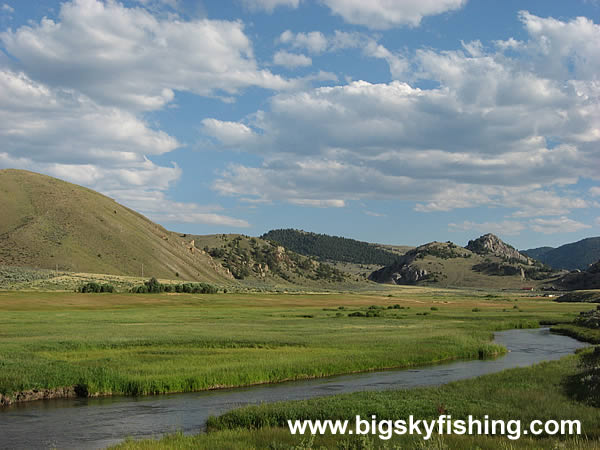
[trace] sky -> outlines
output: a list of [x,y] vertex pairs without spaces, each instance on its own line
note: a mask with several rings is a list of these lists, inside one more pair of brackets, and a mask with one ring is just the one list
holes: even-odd
[[196,234],[231,233],[258,235],[275,228],[293,228],[390,244],[418,245],[434,240],[464,243],[484,233],[493,232],[519,249],[561,244],[600,234],[600,1],[594,0],[369,0],[68,0],[0,0],[0,167],[32,170],[90,187],[142,213],[171,230]]

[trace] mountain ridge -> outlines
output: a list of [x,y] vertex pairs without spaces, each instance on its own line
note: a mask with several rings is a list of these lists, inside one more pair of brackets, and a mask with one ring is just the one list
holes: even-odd
[[467,247],[461,247],[451,242],[430,242],[409,251],[392,264],[372,272],[368,279],[379,283],[396,284],[432,284],[447,286],[481,287],[485,286],[521,288],[530,286],[553,276],[553,272],[546,266],[521,254],[513,247],[505,243],[493,234],[487,234],[468,242]]
[[562,245],[556,248],[550,247],[543,247],[524,250],[524,253],[556,269],[577,270],[585,270],[591,265],[600,259],[600,237],[590,237],[578,241]]

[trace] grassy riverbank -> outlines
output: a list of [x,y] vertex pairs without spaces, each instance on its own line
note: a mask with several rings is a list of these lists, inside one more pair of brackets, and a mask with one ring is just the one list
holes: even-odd
[[501,352],[501,348],[491,343],[492,331],[503,329],[537,326],[539,320],[569,320],[581,310],[580,305],[567,303],[560,304],[539,298],[529,298],[514,294],[416,288],[399,288],[371,294],[221,294],[217,295],[161,294],[157,295],[0,292],[0,393],[10,395],[23,390],[77,385],[81,393],[146,394],[196,390],[263,383],[368,370],[419,365],[456,358],[475,358]]
[[[121,450],[177,448],[181,449],[204,448],[251,449],[274,448],[283,449],[333,448],[356,449],[389,448],[463,449],[468,448],[493,449],[525,448],[529,449],[556,448],[591,449],[600,447],[600,410],[573,399],[564,387],[565,380],[579,372],[578,357],[572,356],[558,361],[542,363],[531,367],[513,369],[469,380],[458,381],[439,387],[379,392],[364,392],[319,398],[303,401],[285,402],[245,408],[233,411],[210,421],[211,432],[194,436],[171,435],[160,440],[128,441],[116,447]],[[505,437],[469,436],[435,436],[426,443],[421,437],[395,436],[389,441],[380,440],[377,436],[364,437],[327,435],[310,438],[291,435],[286,426],[286,419],[350,419],[357,415],[368,417],[375,414],[379,420],[405,418],[412,414],[421,419],[435,420],[442,411],[456,419],[465,419],[469,414],[482,419],[486,414],[492,419],[521,420],[525,427],[533,420],[579,419],[585,436],[567,438],[543,436],[535,439],[525,436],[512,442]]]

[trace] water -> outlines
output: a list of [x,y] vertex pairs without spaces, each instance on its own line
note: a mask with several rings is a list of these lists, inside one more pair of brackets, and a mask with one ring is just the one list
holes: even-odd
[[118,443],[127,437],[140,438],[156,437],[171,432],[197,433],[202,431],[207,418],[212,415],[218,415],[245,405],[286,400],[307,399],[313,397],[360,391],[395,389],[437,385],[496,372],[510,368],[527,366],[543,361],[558,359],[587,345],[569,337],[551,334],[548,329],[514,330],[495,333],[495,341],[509,349],[508,355],[492,360],[457,361],[441,365],[426,366],[416,369],[390,370],[250,387],[194,393],[133,398],[129,397],[86,398],[40,401],[0,408],[0,448],[69,448],[86,449],[101,448]]

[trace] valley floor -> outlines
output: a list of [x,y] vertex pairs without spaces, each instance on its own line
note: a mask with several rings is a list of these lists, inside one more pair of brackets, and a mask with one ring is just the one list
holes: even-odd
[[[407,367],[460,358],[477,358],[500,353],[505,350],[491,341],[493,332],[506,329],[536,327],[541,322],[568,322],[590,306],[574,303],[557,303],[545,298],[528,297],[522,293],[432,289],[415,287],[391,287],[385,292],[322,294],[86,294],[55,292],[0,292],[0,393],[9,396],[24,390],[77,386],[78,393],[139,395],[189,391],[281,381],[387,368]],[[576,405],[564,410],[569,400],[545,391],[533,381],[550,377],[554,386],[558,386],[558,377],[575,371],[574,358],[517,372],[457,383],[442,388],[398,393],[395,398],[408,396],[420,403],[420,394],[461,413],[479,403],[479,411],[525,414],[523,392],[533,389],[529,402],[546,401],[548,414],[555,410],[581,413],[586,421],[599,411]],[[298,445],[302,440],[291,440],[288,431],[278,428],[254,430],[222,430],[197,437],[172,436],[161,442],[143,443],[134,446],[195,446],[231,448],[249,443],[261,449],[266,441]],[[384,394],[355,394],[346,398],[317,401],[313,404],[334,411],[338,401],[351,408],[367,408],[370,403],[384,401]],[[278,414],[295,405],[282,405],[256,414]],[[324,436],[322,445],[344,445],[341,441]],[[518,382],[526,375],[534,378],[531,385]],[[445,439],[440,445],[453,447],[453,439]],[[590,438],[597,439],[598,431],[590,427]]]

